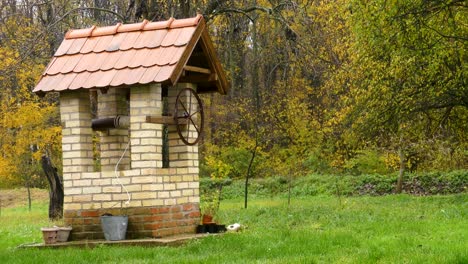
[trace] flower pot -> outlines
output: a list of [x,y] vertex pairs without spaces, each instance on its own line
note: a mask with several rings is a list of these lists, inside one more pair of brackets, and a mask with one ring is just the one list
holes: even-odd
[[225,225],[218,225],[214,223],[210,223],[208,224],[198,225],[196,231],[196,233],[221,233],[226,231],[226,229]]
[[41,228],[41,230],[43,235],[44,243],[47,244],[53,244],[57,242],[57,234],[59,229],[54,227],[50,228]]
[[202,219],[202,224],[209,224],[213,223],[213,216],[205,214],[203,214]]
[[217,225],[213,223],[212,224],[208,224],[206,227],[207,233],[217,233]]
[[126,232],[128,224],[128,216],[120,216],[104,215],[102,216],[101,217],[101,224],[104,235],[106,240],[114,241],[117,240],[124,240],[126,236]]
[[200,233],[202,234],[207,232],[206,230],[206,226],[204,225],[198,225],[196,231],[196,233],[200,234]]
[[58,227],[57,238],[57,242],[67,242],[71,231],[72,229],[72,227]]

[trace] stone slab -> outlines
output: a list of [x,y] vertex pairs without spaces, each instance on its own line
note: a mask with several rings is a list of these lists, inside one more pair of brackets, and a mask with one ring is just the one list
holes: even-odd
[[198,239],[209,236],[217,235],[219,234],[186,234],[174,236],[161,238],[133,239],[129,240],[110,241],[104,240],[87,240],[64,242],[52,244],[37,243],[33,244],[27,244],[18,246],[18,248],[67,248],[71,247],[80,248],[93,248],[97,246],[103,245],[118,246],[136,246],[149,247],[172,246],[179,246],[184,244],[189,241],[194,239]]

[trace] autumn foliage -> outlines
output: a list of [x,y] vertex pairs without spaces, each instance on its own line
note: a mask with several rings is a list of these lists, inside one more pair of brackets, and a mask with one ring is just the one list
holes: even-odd
[[217,50],[233,86],[226,96],[202,95],[208,120],[201,148],[201,176],[243,178],[249,173],[254,177],[288,176],[299,177],[311,172],[360,174],[365,173],[389,174],[399,170],[424,171],[441,171],[467,168],[468,94],[467,58],[468,28],[466,24],[468,7],[463,1],[403,1],[323,0],[315,1],[269,0],[220,1],[216,0],[190,1],[137,1],[112,0],[108,1],[10,1],[0,7],[0,83],[1,87],[0,132],[0,171],[1,187],[42,183],[33,180],[41,174],[36,162],[45,152],[55,158],[56,165],[60,165],[60,125],[55,95],[40,99],[30,92],[67,29],[87,27],[91,25],[110,25],[119,22],[132,23],[143,19],[156,20],[194,16],[197,10],[204,14]]

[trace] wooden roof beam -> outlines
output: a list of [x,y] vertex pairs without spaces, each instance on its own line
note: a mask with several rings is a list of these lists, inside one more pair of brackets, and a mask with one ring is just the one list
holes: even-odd
[[179,82],[186,83],[199,83],[210,82],[214,82],[218,80],[218,75],[215,73],[213,73],[208,75],[206,74],[186,75],[180,77]]
[[210,69],[204,68],[193,66],[186,65],[183,69],[184,69],[185,71],[194,72],[205,74],[211,74],[211,70]]

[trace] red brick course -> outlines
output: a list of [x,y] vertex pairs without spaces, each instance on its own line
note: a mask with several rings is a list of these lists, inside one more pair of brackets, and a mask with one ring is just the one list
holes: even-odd
[[129,220],[126,238],[131,239],[139,238],[160,237],[188,233],[195,233],[196,227],[200,221],[200,216],[199,205],[196,203],[189,203],[185,204],[169,206],[112,209],[69,210],[64,212],[64,216],[65,222],[73,227],[70,240],[103,239],[104,237],[100,223],[100,216],[107,213],[114,215],[129,215]]

